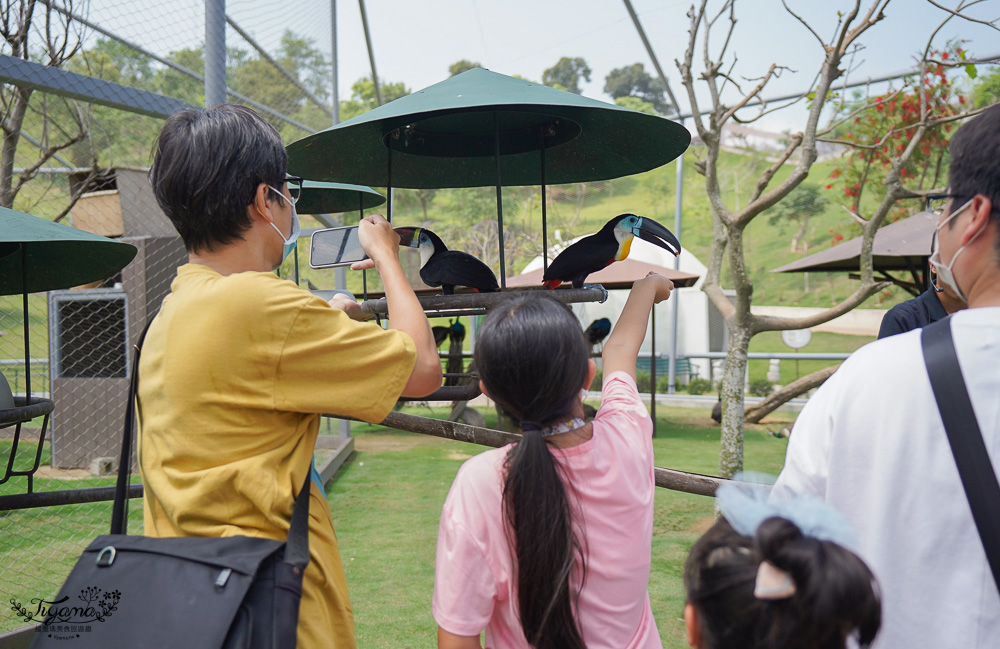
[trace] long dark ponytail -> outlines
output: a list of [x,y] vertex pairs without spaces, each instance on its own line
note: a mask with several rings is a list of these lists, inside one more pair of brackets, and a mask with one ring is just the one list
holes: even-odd
[[576,575],[582,585],[586,570],[583,546],[574,532],[571,496],[539,428],[570,417],[588,371],[588,348],[579,322],[566,307],[551,297],[536,294],[517,296],[495,307],[485,319],[475,347],[475,364],[489,395],[519,423],[524,435],[506,457],[503,493],[504,514],[515,559],[519,618],[526,640],[537,649],[585,649],[584,641],[573,610],[577,593],[571,592],[571,575]]

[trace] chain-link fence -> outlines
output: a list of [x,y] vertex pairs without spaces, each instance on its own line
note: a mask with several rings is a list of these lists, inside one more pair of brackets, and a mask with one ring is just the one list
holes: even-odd
[[[28,296],[26,311],[20,295],[0,297],[0,370],[16,396],[30,392],[55,403],[34,488],[36,493],[113,486],[129,379],[131,346],[168,291],[177,267],[187,261],[183,245],[155,201],[146,178],[151,149],[164,117],[183,105],[204,104],[205,2],[190,0],[156,3],[116,0],[90,4],[72,1],[39,3],[28,26],[19,1],[0,1],[0,20],[29,34],[28,43],[0,43],[2,78],[0,101],[10,132],[5,136],[0,171],[0,204],[132,244],[139,250],[134,261],[115,276],[83,286]],[[330,125],[330,4],[324,0],[301,0],[292,11],[276,11],[272,5],[231,0],[227,7],[227,100],[253,107],[278,128],[287,143]],[[0,511],[0,592],[21,603],[54,593],[84,546],[108,528],[110,502]],[[673,219],[675,164],[639,177],[548,188],[547,241],[549,247],[595,230],[621,212],[637,212],[671,226]],[[394,223],[430,226],[453,248],[468,251],[500,271],[494,188],[394,191]],[[541,194],[537,187],[504,188],[506,276],[515,275],[543,250]],[[758,294],[770,303],[827,306],[853,291],[852,282],[841,276],[771,275],[769,266],[751,261]],[[701,181],[688,157],[684,184],[685,246],[707,262],[712,230]],[[13,427],[0,428],[0,461],[17,469],[32,464],[43,420],[25,422],[15,454]],[[304,247],[278,271],[312,288],[334,288],[334,271],[308,269]],[[357,295],[380,289],[377,276],[348,273],[347,287]],[[0,496],[27,492],[27,479],[15,476],[0,485]],[[317,220],[304,216],[304,227],[356,222],[357,213]],[[828,245],[824,221],[820,216],[807,239],[813,246]],[[773,233],[750,229],[748,244],[770,245]],[[0,616],[0,634],[24,624],[15,615]],[[133,501],[130,530],[141,531],[141,507]],[[362,95],[345,100],[355,112],[371,99]],[[31,344],[25,352],[25,329]]]

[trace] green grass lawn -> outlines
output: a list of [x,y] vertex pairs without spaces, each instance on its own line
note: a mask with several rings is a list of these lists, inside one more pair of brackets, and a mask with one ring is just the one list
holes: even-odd
[[[427,648],[436,646],[436,626],[430,613],[438,517],[452,480],[463,460],[485,449],[473,445],[373,427],[356,428],[356,453],[327,487],[354,608],[358,642],[360,647]],[[689,547],[713,521],[713,499],[660,489],[656,495],[650,596],[665,648],[685,647],[681,615],[684,599],[681,575]],[[714,474],[720,434],[707,414],[693,410],[658,408],[658,434],[654,441],[657,466]],[[782,465],[786,443],[767,434],[765,426],[749,427],[746,436],[746,468],[777,474]]]
[[[336,528],[354,607],[359,647],[430,648],[436,645],[436,627],[430,612],[438,520],[445,496],[461,463],[485,447],[355,423],[356,452],[328,486],[327,493]],[[82,551],[94,537],[107,531],[112,504],[107,502],[0,513],[0,592],[21,602],[54,593]],[[680,617],[684,599],[681,577],[683,564],[691,544],[713,522],[713,499],[658,489],[656,496],[650,596],[665,647],[685,647]],[[714,474],[720,436],[707,411],[658,407],[658,432],[654,442],[657,466]],[[782,466],[786,442],[767,435],[767,426],[749,426],[746,435],[746,468],[776,474]],[[34,480],[37,492],[111,485],[115,478],[62,476]],[[141,533],[141,504],[132,501],[129,531]],[[0,616],[0,633],[22,626],[10,610]],[[0,488],[0,494],[24,492],[24,478],[16,478]],[[10,442],[0,440],[0,455],[7,457]],[[429,415],[428,408],[410,407],[414,414]],[[486,412],[488,425],[495,425],[495,415]]]
[[[831,333],[827,332],[813,332],[809,343],[798,351],[802,353],[852,353],[862,346],[875,340],[875,337]],[[786,385],[797,378],[831,365],[838,364],[843,361],[812,360],[782,360],[780,365],[781,377],[780,385]],[[797,351],[788,347],[781,339],[781,332],[773,331],[759,333],[751,339],[748,352],[757,353],[771,352],[792,353]],[[751,360],[748,367],[750,380],[765,379],[770,361],[765,359]]]

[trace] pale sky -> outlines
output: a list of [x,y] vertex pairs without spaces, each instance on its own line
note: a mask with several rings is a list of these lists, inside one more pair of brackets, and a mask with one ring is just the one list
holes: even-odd
[[[496,72],[541,81],[543,71],[564,56],[584,58],[593,71],[591,82],[583,84],[584,95],[606,101],[604,78],[612,69],[641,62],[652,75],[653,67],[621,0],[365,0],[379,77],[384,81],[405,83],[412,92],[446,79],[449,65],[463,58],[475,61]],[[737,22],[727,61],[739,58],[733,73],[738,79],[761,76],[772,62],[792,68],[770,84],[764,95],[776,96],[801,90],[811,82],[823,54],[818,43],[806,28],[789,16],[779,0],[747,0],[737,4]],[[173,0],[163,3],[140,3],[135,0],[92,0],[89,18],[160,54],[200,44],[204,38],[204,4],[198,0]],[[947,14],[924,0],[896,0],[888,5],[887,18],[861,38],[865,48],[856,58],[852,79],[882,75],[912,68],[915,53]],[[312,39],[320,50],[330,53],[331,0],[227,0],[227,13],[265,47],[276,48],[285,29]],[[687,37],[689,0],[633,0],[633,4],[678,99],[686,109],[688,104],[673,60],[682,57]],[[349,98],[352,83],[371,73],[357,1],[336,0],[338,28],[339,88],[341,99]],[[963,38],[972,56],[1000,55],[1000,32],[955,19],[934,40],[942,46],[950,38]],[[834,32],[838,10],[845,11],[852,5],[845,1],[788,0],[791,8],[810,20],[818,33],[827,39]],[[801,117],[793,113],[768,119],[760,127],[778,132],[785,126],[798,130]],[[977,18],[992,20],[1000,17],[1000,0],[987,0],[970,10]],[[237,34],[229,29],[228,45],[247,48]],[[724,19],[714,31],[721,38]]]

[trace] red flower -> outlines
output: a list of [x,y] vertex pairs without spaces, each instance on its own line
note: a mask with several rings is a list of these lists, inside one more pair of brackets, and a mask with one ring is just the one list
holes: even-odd
[[943,52],[942,54],[942,58],[943,60],[947,60],[949,57],[949,56],[948,52]]
[[826,190],[830,190],[832,188],[832,184],[827,184],[825,187]]

